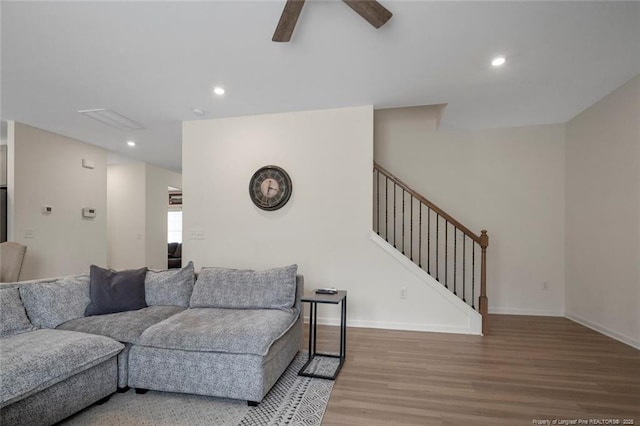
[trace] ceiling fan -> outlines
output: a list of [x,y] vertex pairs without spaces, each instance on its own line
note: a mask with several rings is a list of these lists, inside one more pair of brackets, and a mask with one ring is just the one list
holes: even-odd
[[[392,13],[383,6],[377,0],[342,0],[352,9],[376,28],[380,28],[383,25],[392,17]],[[287,0],[276,29],[273,36],[272,41],[277,42],[287,42],[290,40],[305,0]]]

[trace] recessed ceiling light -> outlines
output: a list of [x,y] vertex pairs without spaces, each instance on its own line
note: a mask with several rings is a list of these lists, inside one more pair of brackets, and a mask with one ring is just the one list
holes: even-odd
[[127,145],[130,147],[132,147],[136,146],[136,143],[133,141],[127,141]]
[[213,90],[216,95],[223,95],[225,92],[224,88],[220,87],[215,87],[214,90]]
[[505,64],[506,60],[507,59],[503,56],[496,56],[498,57],[494,57],[491,62],[491,65],[495,67],[499,67]]

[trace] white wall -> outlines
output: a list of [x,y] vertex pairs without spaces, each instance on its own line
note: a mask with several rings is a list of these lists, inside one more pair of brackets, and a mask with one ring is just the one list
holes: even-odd
[[[369,106],[352,108],[187,122],[183,125],[184,260],[193,260],[197,268],[204,266],[219,266],[261,269],[296,263],[305,278],[307,290],[325,286],[335,286],[349,291],[349,325],[358,326],[463,332],[469,332],[469,314],[459,310],[446,299],[398,263],[370,238],[372,213],[373,109]],[[293,181],[293,194],[288,204],[279,211],[265,212],[255,207],[250,200],[248,191],[249,179],[259,167],[274,163],[287,170]],[[326,309],[320,314],[332,321],[339,317],[338,311]],[[193,231],[203,231],[205,239],[189,239]],[[400,300],[400,287],[407,287],[408,299]]]
[[5,144],[1,144],[0,147],[0,185],[2,186],[7,185],[7,145]]
[[[375,159],[385,168],[478,234],[487,228],[489,236],[487,284],[489,312],[540,315],[563,315],[564,311],[564,125],[539,126],[460,132],[436,131],[432,120],[401,114],[392,110],[379,110],[375,116]],[[543,290],[543,282],[548,282],[549,290]]]
[[6,121],[1,121],[0,124],[0,185],[7,185],[7,145],[8,129]]
[[112,269],[128,269],[146,266],[153,269],[167,269],[167,232],[168,186],[181,187],[181,175],[168,170],[144,163],[109,164],[108,171],[108,263]]
[[5,145],[7,144],[8,132],[8,121],[2,120],[0,122],[0,145]]
[[574,118],[567,124],[566,182],[567,186],[566,245],[567,316],[640,348],[640,75],[633,79]]
[[[22,280],[65,275],[88,271],[91,264],[106,266],[106,151],[91,145],[59,135],[18,123],[10,123],[8,142],[10,166],[8,180],[10,202],[9,207],[9,238],[28,246],[21,276]],[[82,218],[82,207],[94,207],[98,215],[92,219]],[[82,158],[96,162],[94,169],[82,168]],[[53,212],[47,215],[42,213],[43,204],[53,206]]]
[[146,178],[146,165],[143,163],[109,164],[107,174],[108,179],[107,188],[107,203],[108,215],[107,219],[108,253],[108,267],[118,270],[145,267],[146,259],[145,226],[146,204],[145,182]]

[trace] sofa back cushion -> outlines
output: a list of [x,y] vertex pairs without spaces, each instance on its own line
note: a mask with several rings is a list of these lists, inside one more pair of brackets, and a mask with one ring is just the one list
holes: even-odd
[[50,282],[43,282],[20,286],[20,294],[32,324],[40,328],[48,328],[52,329],[65,322],[79,318],[84,317],[85,310],[90,302],[89,291],[89,274],[83,274],[56,279]]
[[202,268],[196,282],[190,302],[190,308],[208,307],[223,308],[264,309],[278,309],[289,310],[293,308],[296,300],[296,279],[297,265],[290,266],[261,271],[224,269],[225,268]]
[[157,305],[188,307],[195,283],[195,274],[193,262],[190,261],[186,266],[181,269],[174,269],[159,271],[148,270],[146,275],[145,282],[145,295],[147,306],[159,306]]
[[0,337],[6,337],[25,332],[32,331],[34,328],[28,318],[21,300],[18,288],[6,288],[0,290]]
[[117,271],[101,268],[95,265],[91,265],[90,270],[90,297],[91,301],[85,311],[85,316],[106,314],[141,309],[147,307],[145,299],[145,279],[147,267],[135,270],[129,270]]

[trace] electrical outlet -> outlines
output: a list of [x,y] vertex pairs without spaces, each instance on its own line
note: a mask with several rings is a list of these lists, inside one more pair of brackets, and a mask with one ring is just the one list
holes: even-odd
[[549,289],[549,283],[548,281],[544,281],[542,285],[542,290],[544,291],[548,291]]
[[25,229],[24,232],[24,238],[32,239],[35,238],[35,231],[32,229]]
[[404,287],[400,289],[400,299],[407,299],[407,288]]

